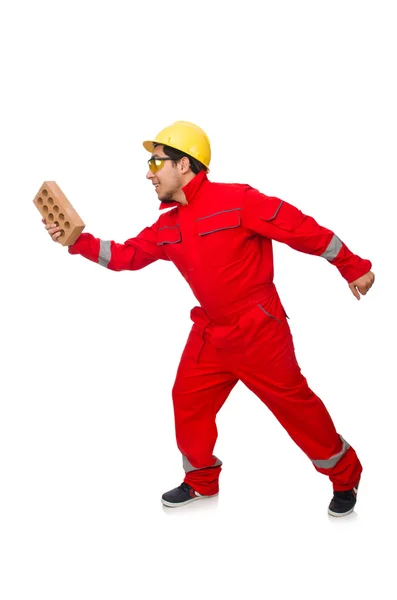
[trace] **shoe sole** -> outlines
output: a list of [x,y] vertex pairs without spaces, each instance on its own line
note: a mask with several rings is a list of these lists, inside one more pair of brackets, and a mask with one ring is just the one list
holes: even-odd
[[353,508],[347,511],[342,513],[338,513],[334,512],[329,509],[328,510],[328,514],[334,517],[342,517],[346,516],[350,514],[354,511],[354,506]]
[[162,497],[161,501],[165,506],[173,508],[183,506],[188,504],[196,500],[199,500],[211,498],[218,496],[218,493],[215,494],[210,496],[203,496],[205,495],[195,497],[183,502],[176,503],[172,503],[163,499]]

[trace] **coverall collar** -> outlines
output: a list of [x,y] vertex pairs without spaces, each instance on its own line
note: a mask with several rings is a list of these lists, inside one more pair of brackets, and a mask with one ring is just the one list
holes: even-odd
[[[193,198],[196,194],[203,181],[208,178],[205,171],[200,171],[197,175],[185,185],[182,189],[185,195],[187,202],[190,204]],[[159,211],[160,210],[176,206],[177,207],[182,207],[181,203],[175,202],[161,202],[159,207]]]

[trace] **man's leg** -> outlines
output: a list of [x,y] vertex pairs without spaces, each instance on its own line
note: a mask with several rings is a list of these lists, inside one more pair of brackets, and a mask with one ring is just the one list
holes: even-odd
[[296,359],[293,342],[288,323],[285,321],[269,318],[266,328],[262,331],[259,339],[252,339],[247,347],[246,360],[238,365],[234,371],[235,375],[267,405],[294,441],[310,459],[318,471],[329,476],[335,491],[345,491],[356,487],[359,481],[362,467],[354,450],[337,432],[330,416],[322,401],[309,387],[306,380],[302,374]]
[[219,492],[218,481],[222,463],[213,453],[217,437],[216,415],[238,381],[237,377],[223,368],[217,359],[215,349],[207,342],[203,342],[202,330],[194,324],[181,357],[172,392],[174,408],[177,445],[182,454],[185,473],[184,482],[193,487],[195,491],[202,495],[213,495]]

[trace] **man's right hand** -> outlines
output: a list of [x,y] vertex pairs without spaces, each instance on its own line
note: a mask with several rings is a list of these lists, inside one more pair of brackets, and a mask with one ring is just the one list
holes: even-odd
[[45,225],[45,227],[51,237],[52,237],[53,241],[57,241],[57,238],[61,236],[61,232],[59,226],[53,223],[47,224],[46,225],[46,221],[43,217],[42,221]]

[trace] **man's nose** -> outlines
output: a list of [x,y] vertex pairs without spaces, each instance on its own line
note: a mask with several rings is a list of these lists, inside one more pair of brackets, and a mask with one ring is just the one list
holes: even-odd
[[151,169],[149,169],[146,175],[146,178],[150,180],[151,179],[155,176],[154,175],[150,170]]

